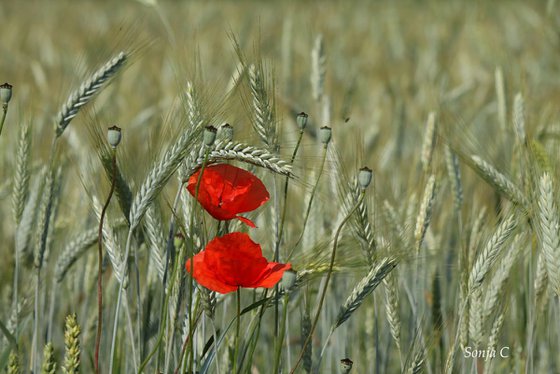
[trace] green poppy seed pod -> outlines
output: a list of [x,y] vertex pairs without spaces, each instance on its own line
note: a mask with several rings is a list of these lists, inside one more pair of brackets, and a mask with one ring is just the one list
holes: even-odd
[[233,128],[230,124],[226,123],[220,127],[220,131],[224,139],[229,142],[233,141],[234,130]]
[[211,146],[214,144],[216,137],[217,133],[217,129],[213,126],[206,126],[204,130],[203,140],[205,145],[207,146]]
[[174,236],[174,240],[173,243],[175,248],[180,248],[183,244],[185,240],[185,238],[183,234],[182,233],[178,233]]
[[372,170],[367,167],[364,167],[359,170],[358,179],[358,181],[361,187],[364,189],[368,187],[372,180],[373,174]]
[[285,291],[287,291],[291,290],[294,286],[296,282],[297,278],[297,272],[293,270],[290,269],[285,271],[280,282],[280,288]]
[[353,361],[348,358],[347,358],[340,360],[340,364],[341,372],[344,374],[349,374],[351,370],[353,365]]
[[111,147],[116,148],[119,144],[122,138],[121,130],[122,129],[117,126],[113,126],[109,128],[108,127],[107,137],[108,141],[111,146]]
[[12,88],[13,86],[8,83],[3,83],[5,84],[0,85],[0,102],[4,104],[8,104],[11,99],[12,95]]
[[331,139],[332,135],[332,130],[331,128],[327,126],[324,126],[320,128],[319,133],[319,138],[321,142],[325,145],[328,145]]
[[300,129],[303,130],[307,126],[308,116],[305,112],[302,112],[297,115],[296,121]]

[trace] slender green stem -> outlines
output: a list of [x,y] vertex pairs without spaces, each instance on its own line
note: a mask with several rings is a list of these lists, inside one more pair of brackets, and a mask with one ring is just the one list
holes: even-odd
[[[289,176],[287,176],[284,183],[283,200],[284,204],[282,210],[280,225],[278,232],[278,236],[275,243],[274,256],[274,261],[279,262],[279,252],[280,244],[282,240],[285,221],[287,210],[288,193],[289,181]],[[293,165],[296,156],[303,136],[304,131],[301,130],[295,147],[290,160],[290,165]],[[279,313],[278,300],[275,300],[275,312],[274,335],[277,336],[278,334],[278,325]],[[278,294],[278,287],[276,284],[275,289],[275,293]]]
[[289,298],[289,294],[286,292],[284,296],[283,303],[283,312],[281,324],[280,333],[276,343],[276,350],[275,355],[274,368],[273,373],[277,374],[279,371],[279,367],[284,338],[285,336],[287,316]]
[[101,214],[98,232],[98,280],[97,285],[98,307],[98,321],[95,344],[94,364],[95,372],[98,374],[100,373],[99,366],[99,354],[102,330],[103,300],[102,277],[102,269],[103,253],[102,249],[103,235],[103,225],[106,212],[115,189],[116,171],[116,149],[112,147],[112,175],[110,192],[102,209]]
[[301,362],[303,358],[304,353],[307,346],[310,342],[314,331],[317,325],[322,308],[326,295],[327,288],[332,274],[336,255],[336,251],[340,234],[343,227],[351,217],[356,210],[362,202],[365,195],[365,190],[363,190],[359,199],[357,203],[350,211],[340,224],[335,234],[331,258],[327,275],[315,316],[311,329],[304,343],[301,351],[297,361],[294,367],[289,373],[293,374],[298,367]]
[[[250,338],[249,354],[247,362],[248,362],[248,366],[247,371],[250,371],[250,364],[259,338],[262,319],[265,311],[269,303],[267,302],[260,306],[259,313],[259,317],[254,329],[251,331]],[[268,290],[269,289],[265,289],[262,299],[267,299]],[[253,304],[255,301],[253,298]]]
[[[194,282],[192,276],[189,280],[189,296],[188,300],[189,302],[188,306],[189,310],[189,338],[190,358],[188,368],[188,373],[192,372],[194,361],[194,344],[193,340],[194,328],[194,318],[192,318],[195,309],[192,306]],[[198,196],[203,174],[207,164],[210,152],[210,147],[206,147],[204,158],[197,181],[194,198],[198,201]],[[195,254],[194,235],[194,217],[195,213],[193,204],[193,210],[190,216],[190,223],[189,227],[190,231],[190,241],[192,253],[191,254],[193,258]],[[191,261],[191,274],[194,274],[194,261]]]
[[236,325],[235,344],[235,348],[233,360],[233,369],[232,373],[235,374],[237,373],[237,365],[239,349],[240,325],[241,307],[240,309],[241,299],[240,292],[240,288],[238,287],[236,291],[236,296],[237,316]]
[[1,135],[4,124],[7,114],[8,108],[8,104],[3,104],[2,118],[0,120],[0,135]]
[[289,253],[286,261],[290,260],[295,250],[301,242],[304,235],[306,226],[309,218],[312,205],[319,183],[321,177],[323,173],[328,149],[328,145],[325,145],[323,149],[322,159],[321,164],[318,175],[311,194],[310,199],[307,206],[302,227],[301,233],[296,242]]
[[[132,242],[133,227],[129,228],[129,229],[125,246],[125,253],[123,261],[123,265],[121,271],[122,277],[121,281],[118,286],[119,292],[118,290],[117,302],[115,310],[115,314],[113,328],[111,347],[110,356],[110,373],[112,373],[115,362],[114,363],[115,356],[116,342],[120,312],[120,307],[122,303],[122,296],[124,288],[125,278],[127,273],[127,269],[128,257],[130,252],[131,240]],[[133,351],[134,349],[134,336],[130,336],[130,343],[132,346]]]
[[[275,248],[274,261],[279,261],[279,250],[280,244],[282,239],[285,220],[287,209],[287,201],[289,181],[289,176],[285,177],[284,189],[283,194],[284,194],[283,198],[284,203],[282,211],[279,232],[278,237],[275,244]],[[296,145],[291,157],[290,164],[291,166],[294,161],[298,151],[302,138],[304,132],[301,130]]]
[[[166,326],[167,318],[168,313],[167,313],[169,302],[170,297],[172,289],[169,289],[165,294],[165,298],[161,313],[160,313],[162,320],[160,327],[158,338],[152,350],[148,355],[146,359],[142,362],[139,369],[139,373],[143,372],[149,362],[154,355],[158,350],[162,342]],[[171,277],[169,281],[169,287],[173,287],[178,272],[181,265],[178,260],[172,267]],[[184,250],[185,246],[183,245],[180,252],[184,254]]]

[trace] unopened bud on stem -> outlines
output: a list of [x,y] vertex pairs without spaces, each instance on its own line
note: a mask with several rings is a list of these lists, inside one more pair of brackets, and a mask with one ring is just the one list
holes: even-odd
[[12,95],[12,88],[13,86],[8,83],[3,83],[5,84],[0,85],[0,101],[3,105],[7,105],[11,99]]
[[358,179],[358,181],[361,187],[364,189],[368,187],[372,180],[373,174],[372,170],[367,167],[364,167],[359,170]]
[[216,137],[217,133],[217,129],[213,126],[206,126],[204,130],[203,140],[205,145],[207,146],[211,146],[214,144]]
[[222,138],[228,142],[230,142],[233,140],[234,130],[232,126],[230,124],[226,123],[220,127],[220,131]]
[[107,137],[108,141],[112,148],[116,148],[119,144],[122,138],[121,130],[122,129],[117,126],[113,126],[109,128],[108,127]]
[[332,136],[332,130],[331,128],[327,126],[324,126],[319,129],[319,138],[320,140],[325,146],[328,145],[331,140]]
[[308,115],[304,112],[302,112],[297,115],[296,121],[298,125],[298,127],[302,130],[304,130],[307,125],[308,117]]

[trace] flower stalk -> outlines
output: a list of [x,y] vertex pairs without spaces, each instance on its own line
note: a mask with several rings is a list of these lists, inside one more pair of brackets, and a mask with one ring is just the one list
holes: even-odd
[[99,361],[99,356],[102,330],[103,308],[103,297],[102,274],[103,252],[103,225],[107,210],[115,190],[117,165],[116,164],[116,148],[120,142],[121,138],[121,129],[116,126],[114,126],[108,129],[108,140],[112,148],[112,174],[110,191],[106,201],[102,209],[101,214],[98,231],[98,276],[97,285],[98,307],[98,321],[96,334],[94,360],[94,369],[96,374],[100,374]]

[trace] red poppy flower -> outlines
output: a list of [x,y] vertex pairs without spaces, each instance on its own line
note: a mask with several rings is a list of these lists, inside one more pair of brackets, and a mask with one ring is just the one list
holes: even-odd
[[[239,219],[252,227],[256,227],[254,223],[246,218],[237,215],[240,213],[249,212],[259,207],[269,199],[269,194],[264,185],[255,175],[243,169],[227,164],[214,164],[206,167],[203,172],[202,178],[200,182],[197,199],[207,212],[215,218],[219,220],[229,220],[235,218]],[[187,188],[191,195],[195,196],[197,183],[200,173],[200,169],[191,175],[188,181]]]
[[[235,291],[240,287],[249,288],[256,288],[260,287],[271,288],[280,281],[285,271],[291,268],[291,264],[285,264],[269,262],[262,255],[261,246],[253,241],[246,233],[234,232],[214,239],[208,243],[205,249],[194,256],[194,272],[193,276],[199,284],[209,289],[223,294]],[[186,270],[191,274],[191,258],[186,263]]]

